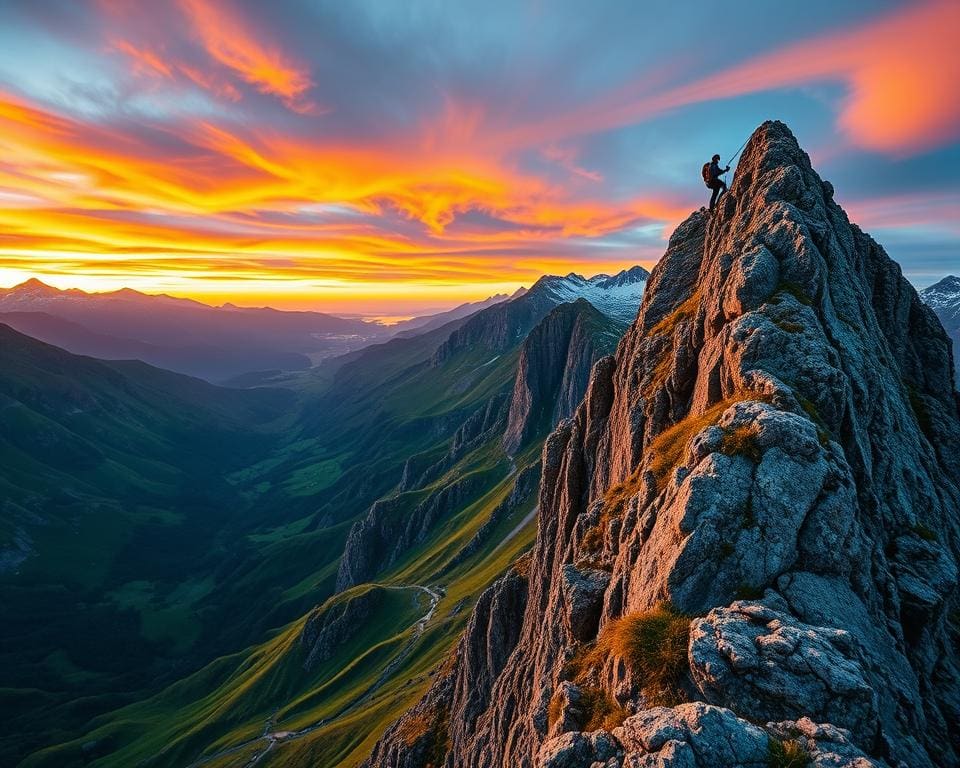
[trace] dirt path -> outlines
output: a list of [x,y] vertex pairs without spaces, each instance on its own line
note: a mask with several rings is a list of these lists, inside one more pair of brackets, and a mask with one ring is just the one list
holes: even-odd
[[535,505],[531,511],[500,541],[494,549],[493,552],[495,552],[501,548],[515,537],[530,521],[536,517],[538,510],[538,506]]

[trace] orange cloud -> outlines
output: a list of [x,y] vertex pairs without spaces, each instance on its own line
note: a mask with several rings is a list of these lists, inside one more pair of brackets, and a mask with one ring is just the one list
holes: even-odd
[[[398,145],[352,145],[331,141],[308,141],[266,131],[187,121],[167,129],[183,147],[180,157],[168,147],[160,151],[104,124],[77,122],[0,92],[0,153],[13,160],[0,170],[0,275],[20,275],[30,263],[38,275],[68,272],[79,281],[98,279],[114,286],[126,275],[141,288],[146,281],[192,295],[228,281],[274,287],[296,282],[302,296],[317,294],[319,280],[329,291],[363,293],[372,284],[393,279],[395,291],[406,292],[432,285],[462,299],[465,282],[479,295],[533,280],[543,271],[570,270],[572,262],[565,237],[598,237],[636,223],[667,227],[685,214],[688,206],[648,199],[613,202],[581,200],[567,189],[519,171],[494,156],[477,157],[453,146],[444,152],[417,136],[398,139]],[[500,222],[489,227],[460,222],[459,216],[470,211],[483,212]],[[623,267],[617,253],[611,259],[583,267],[587,272]],[[397,212],[414,224],[398,227]],[[331,207],[341,212],[332,219],[322,213]]]
[[956,40],[960,22],[960,3],[952,0],[913,3],[857,28],[802,41],[683,85],[649,91],[645,79],[563,114],[518,126],[504,126],[496,133],[499,145],[530,146],[633,124],[684,106],[785,87],[832,81],[845,84],[848,90],[838,118],[839,126],[856,146],[900,155],[943,145],[960,134],[960,100],[955,96],[960,78],[960,48]]
[[545,147],[541,152],[545,159],[556,163],[567,170],[572,174],[576,175],[594,182],[600,182],[603,180],[602,176],[599,172],[587,170],[578,164],[577,154],[573,149],[555,144]]
[[213,74],[205,73],[198,68],[179,61],[167,60],[158,52],[145,47],[139,47],[126,40],[118,39],[109,44],[109,49],[123,54],[133,62],[134,74],[171,80],[181,77],[205,90],[235,103],[240,100],[241,94],[234,86]]
[[838,79],[846,83],[849,90],[839,116],[839,127],[860,147],[900,154],[941,144],[960,133],[960,98],[956,97],[960,74],[960,47],[956,44],[960,25],[960,3],[950,0],[910,5],[864,28],[799,43],[726,71],[700,84],[701,95],[711,94],[715,98],[818,80]]
[[960,192],[928,192],[922,191],[887,195],[855,201],[846,206],[850,217],[863,227],[869,229],[881,228],[900,229],[920,228],[927,232],[940,230],[960,234],[960,224],[955,213],[960,210]]
[[189,19],[191,26],[212,58],[233,71],[262,92],[279,96],[289,108],[307,113],[315,110],[315,105],[304,97],[313,84],[308,68],[290,61],[281,51],[258,40],[238,14],[224,3],[213,0],[180,0],[180,5]]
[[[950,31],[959,27],[960,4],[936,2],[909,6],[862,27],[790,45],[681,86],[665,87],[663,78],[631,84],[588,105],[520,123],[515,114],[447,95],[439,113],[381,139],[333,138],[319,131],[297,135],[252,119],[230,121],[219,113],[191,119],[175,114],[147,125],[72,118],[8,93],[0,97],[0,275],[59,272],[83,279],[122,283],[124,278],[196,294],[224,284],[296,285],[304,296],[316,290],[371,296],[392,279],[396,294],[433,288],[459,294],[467,282],[479,293],[531,281],[542,271],[611,270],[658,254],[612,249],[609,261],[596,261],[600,248],[589,251],[592,240],[652,228],[666,232],[689,212],[689,201],[656,194],[604,199],[600,175],[582,166],[570,138],[635,122],[685,105],[818,81],[844,82],[848,88],[837,120],[848,137],[861,146],[889,152],[908,152],[941,143],[960,131],[960,104],[951,91],[960,74]],[[240,80],[300,111],[311,108],[308,69],[250,32],[250,25],[230,5],[199,0],[179,0],[212,64],[174,58],[163,45],[118,37],[110,46],[130,59],[136,75],[192,83],[232,101],[240,101]],[[868,217],[894,226],[895,201],[864,210]],[[521,163],[521,157],[553,165],[551,176],[536,172]],[[949,202],[938,208],[940,218],[949,218]]]
[[123,53],[134,62],[135,70],[138,74],[146,74],[154,76],[161,76],[167,78],[173,78],[173,72],[171,67],[152,51],[139,48],[125,40],[117,40],[112,43],[111,48]]

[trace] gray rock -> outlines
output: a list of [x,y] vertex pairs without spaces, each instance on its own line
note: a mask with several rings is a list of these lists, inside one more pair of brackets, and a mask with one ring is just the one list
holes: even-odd
[[607,731],[597,731],[592,733],[569,732],[545,742],[540,749],[535,762],[536,768],[590,768],[598,763],[603,766],[612,768],[619,764],[618,758],[622,753],[616,740]]
[[830,724],[818,724],[806,717],[799,720],[767,724],[766,729],[773,735],[783,741],[792,740],[799,742],[809,756],[811,768],[883,768],[887,764],[881,760],[871,759],[851,742],[849,732]]
[[610,574],[603,571],[592,569],[579,570],[573,564],[565,564],[562,569],[561,587],[565,604],[565,616],[570,633],[576,640],[585,641],[596,636],[602,605],[604,592],[610,580]]
[[[731,704],[736,713],[699,703],[646,713],[642,682],[623,661],[612,660],[592,672],[605,691],[637,715],[623,725],[624,765],[767,765],[767,735],[747,721],[773,717],[799,723],[828,717],[853,727],[848,734],[827,721],[808,739],[822,765],[856,765],[857,759],[920,768],[960,765],[960,691],[957,566],[960,554],[960,424],[949,337],[881,247],[850,222],[785,125],[768,121],[749,139],[728,196],[711,218],[699,211],[678,226],[649,281],[640,312],[612,358],[598,360],[582,405],[545,441],[536,541],[530,560],[529,591],[517,645],[491,685],[486,709],[459,728],[455,749],[464,768],[531,767],[548,734],[547,706],[571,652],[593,638],[568,620],[565,565],[583,561],[585,531],[602,523],[602,564],[611,568],[597,627],[664,603],[709,619],[700,625],[692,672],[710,696]],[[725,764],[697,751],[700,730],[724,734],[711,749],[743,739]],[[771,619],[744,614],[737,598],[761,594]],[[799,698],[792,707],[773,694],[778,680]],[[610,489],[621,484],[619,503],[598,514]]]
[[671,708],[661,707],[647,710],[627,719],[621,727],[612,732],[625,749],[624,768],[726,768],[734,766],[745,768],[769,768],[769,737],[763,729],[739,718],[730,710],[696,702]]
[[728,608],[713,609],[706,617],[694,621],[691,629],[689,655],[693,679],[706,700],[764,720],[783,720],[806,715],[819,722],[832,723],[858,733],[862,743],[870,743],[876,731],[877,721],[875,695],[866,678],[863,659],[855,639],[846,631],[803,624],[788,614],[758,602],[737,602]]
[[733,265],[725,290],[723,304],[726,315],[732,319],[742,315],[751,308],[758,306],[773,294],[779,281],[780,270],[778,261],[764,245],[759,245],[756,249],[746,254]]

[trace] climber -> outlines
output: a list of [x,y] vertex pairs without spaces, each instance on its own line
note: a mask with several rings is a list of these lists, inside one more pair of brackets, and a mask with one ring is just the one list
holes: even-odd
[[707,187],[713,190],[708,208],[712,212],[718,199],[727,189],[727,184],[719,177],[723,174],[729,171],[729,164],[725,169],[721,170],[719,166],[720,157],[719,154],[714,154],[710,163],[704,165],[702,171],[703,179]]

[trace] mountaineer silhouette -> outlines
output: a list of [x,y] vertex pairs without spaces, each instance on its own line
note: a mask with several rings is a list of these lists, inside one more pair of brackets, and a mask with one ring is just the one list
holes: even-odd
[[727,189],[727,184],[719,177],[724,173],[729,172],[729,165],[721,171],[719,166],[720,154],[714,154],[710,163],[703,164],[702,174],[705,185],[713,191],[709,203],[709,210],[712,212],[718,199]]

